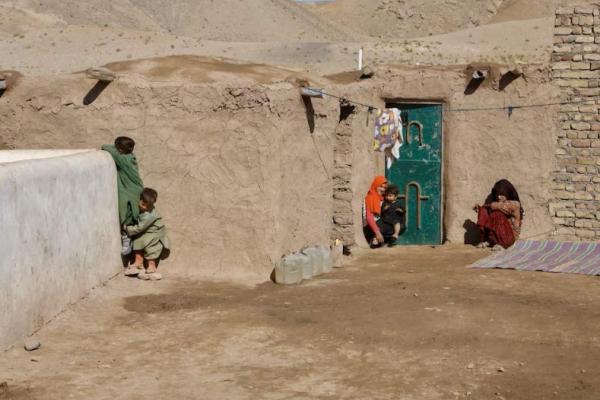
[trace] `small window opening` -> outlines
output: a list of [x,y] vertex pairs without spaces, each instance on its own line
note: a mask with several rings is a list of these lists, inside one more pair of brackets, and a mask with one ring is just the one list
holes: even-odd
[[356,106],[349,104],[341,104],[340,107],[340,117],[339,122],[346,120],[349,116],[353,114],[356,108]]

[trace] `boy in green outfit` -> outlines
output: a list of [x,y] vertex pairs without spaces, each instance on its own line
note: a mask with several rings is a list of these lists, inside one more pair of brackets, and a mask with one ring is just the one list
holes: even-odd
[[[166,227],[160,215],[156,209],[155,205],[157,198],[157,193],[154,189],[148,188],[144,188],[139,198],[139,205],[140,213],[138,221],[134,224],[124,226],[124,230],[133,240],[133,249],[135,257],[134,263],[129,265],[125,271],[125,275],[130,276],[136,276],[140,279],[147,280],[159,280],[163,277],[157,272],[157,268],[159,260],[166,259],[170,253],[170,244],[166,232]],[[148,264],[144,271],[144,260]]]
[[[142,179],[139,174],[137,159],[133,153],[135,142],[132,138],[121,136],[115,139],[114,145],[102,145],[102,150],[107,151],[112,157],[116,165],[118,177],[117,176],[118,195],[119,217],[120,225],[130,225],[136,223],[139,215],[139,211],[138,202],[140,194],[144,188]],[[129,240],[126,235],[122,235],[122,254],[126,255],[130,252],[129,247]]]

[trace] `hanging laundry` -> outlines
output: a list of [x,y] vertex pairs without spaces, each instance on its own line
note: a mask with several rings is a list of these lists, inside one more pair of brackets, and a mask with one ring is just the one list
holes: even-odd
[[374,150],[382,152],[386,152],[387,158],[387,168],[391,168],[392,158],[397,159],[399,158],[399,151],[403,142],[402,121],[400,110],[396,108],[391,108],[387,109],[382,109],[378,110],[375,125],[375,131],[373,145]]

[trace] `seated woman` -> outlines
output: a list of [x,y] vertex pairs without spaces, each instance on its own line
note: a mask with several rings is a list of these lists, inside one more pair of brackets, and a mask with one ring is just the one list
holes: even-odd
[[495,184],[483,207],[476,204],[475,209],[478,213],[478,219],[477,224],[480,229],[481,235],[481,247],[489,246],[498,249],[497,245],[505,249],[513,245],[519,237],[521,229],[524,212],[517,192],[514,186],[506,179],[502,179]]
[[363,230],[367,241],[373,248],[381,246],[385,243],[385,239],[377,223],[381,216],[381,206],[384,199],[384,194],[387,187],[387,179],[382,176],[376,176],[372,182],[371,187],[365,198],[363,209]]

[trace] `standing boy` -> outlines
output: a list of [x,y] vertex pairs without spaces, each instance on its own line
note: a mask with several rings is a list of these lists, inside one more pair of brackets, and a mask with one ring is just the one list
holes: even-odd
[[[137,159],[133,153],[135,143],[133,139],[125,136],[120,136],[115,139],[114,145],[103,145],[102,150],[107,151],[112,157],[116,165],[117,173],[118,201],[120,226],[136,224],[139,216],[139,208],[138,204],[140,195],[144,187],[142,180],[139,174]],[[122,252],[124,256],[130,252],[129,240],[127,235],[122,234]]]

